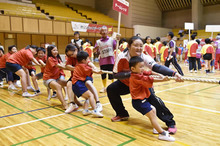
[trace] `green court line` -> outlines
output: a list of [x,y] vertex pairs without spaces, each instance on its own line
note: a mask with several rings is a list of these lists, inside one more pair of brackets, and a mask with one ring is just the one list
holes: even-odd
[[[42,120],[39,121],[52,128],[53,128],[59,132],[61,132],[69,137],[74,139],[80,142],[81,143],[86,145],[89,146],[89,144],[71,135],[65,132],[64,132],[58,128]],[[26,112],[23,110],[19,108],[18,108],[15,106],[1,99],[0,100],[1,101],[7,104],[12,107],[17,109],[25,113],[31,117],[35,119],[40,119],[38,118],[27,112]]]
[[[125,142],[123,143],[127,143],[126,144],[132,141],[136,140],[136,138],[134,138],[122,133],[109,128],[104,126],[91,121],[85,119],[81,117],[75,115],[69,114],[70,115],[71,115],[78,118],[83,120],[97,125],[104,128],[116,133],[118,133],[118,134],[129,138],[132,139]],[[13,105],[11,105],[11,104],[4,101],[5,100],[0,99],[0,100],[13,107],[23,112],[36,119],[40,119],[26,112],[21,109],[18,108]],[[59,131],[63,131],[50,124],[42,120],[39,121]],[[64,134],[68,135],[72,138],[75,139],[80,142],[83,142],[83,144],[86,142],[84,142],[77,138],[65,132],[61,132]],[[26,98],[42,104],[44,105],[51,106],[49,105],[48,105],[37,100],[31,98],[25,97]],[[63,112],[64,111],[55,107],[51,107],[55,109]],[[21,95],[17,93],[16,93],[14,94]],[[86,145],[90,145],[86,143],[85,146]]]
[[215,85],[210,87],[205,88],[195,91],[188,93],[189,94],[190,94],[202,91],[212,88],[217,87],[217,86],[220,87],[219,85]]
[[15,144],[11,145],[14,146],[26,143],[32,141],[42,138],[56,134],[61,132],[62,131],[64,132],[65,131],[72,129],[77,128],[81,126],[83,126],[91,123],[86,123],[79,125],[69,128],[52,133],[41,136],[31,139],[25,141]]

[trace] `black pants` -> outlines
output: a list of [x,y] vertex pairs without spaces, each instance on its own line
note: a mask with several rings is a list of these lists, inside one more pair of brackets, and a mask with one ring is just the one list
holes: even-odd
[[[107,87],[107,94],[110,102],[112,106],[115,111],[117,116],[126,117],[128,117],[129,116],[128,112],[125,108],[124,106],[120,95],[125,95],[130,93],[129,87],[127,86],[123,83],[120,81],[118,80],[114,82]],[[148,100],[152,106],[153,105],[156,109],[157,115],[159,119],[166,123],[167,126],[175,125],[175,121],[173,119],[173,115],[165,105],[163,101],[158,97],[155,94],[153,89],[151,87],[150,89],[151,95]]]
[[169,68],[170,64],[171,63],[172,63],[178,72],[179,74],[183,76],[184,75],[181,68],[177,62],[176,57],[174,54],[173,58],[169,59],[171,60],[166,60],[165,62],[165,66]]
[[[198,66],[198,70],[202,69],[201,68],[201,65],[200,58],[196,58],[196,61]],[[196,64],[195,67],[196,69]]]
[[189,57],[189,70],[194,70],[192,69],[197,70],[196,63],[196,57]]

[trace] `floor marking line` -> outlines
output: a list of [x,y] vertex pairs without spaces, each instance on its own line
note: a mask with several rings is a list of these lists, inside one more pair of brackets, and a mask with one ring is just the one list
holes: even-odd
[[23,125],[35,122],[43,120],[52,118],[64,115],[66,114],[64,113],[56,115],[55,115],[43,118],[30,121],[26,122],[13,125],[5,127],[0,128],[0,131],[6,129],[19,126],[22,125]]

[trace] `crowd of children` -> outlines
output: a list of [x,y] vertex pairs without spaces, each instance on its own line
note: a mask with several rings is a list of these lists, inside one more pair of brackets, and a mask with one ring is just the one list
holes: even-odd
[[[181,81],[181,75],[184,75],[182,70],[178,63],[178,58],[181,63],[184,51],[189,61],[189,72],[196,72],[201,70],[201,59],[205,60],[205,67],[206,73],[212,72],[212,65],[220,70],[220,33],[213,44],[209,38],[205,39],[205,45],[201,46],[201,40],[195,40],[195,35],[190,36],[192,40],[187,44],[185,49],[181,45],[178,49],[174,40],[173,41],[174,34],[170,31],[167,36],[167,41],[160,42],[160,36],[153,40],[149,35],[145,39],[145,43],[143,43],[140,37],[136,36],[131,38],[128,43],[125,38],[121,39],[119,49],[116,49],[116,42],[113,38],[108,36],[107,27],[103,26],[100,32],[102,38],[96,41],[95,47],[93,47],[91,42],[87,39],[84,44],[79,37],[79,32],[74,33],[74,39],[65,47],[66,63],[64,64],[59,54],[58,49],[55,45],[49,45],[45,48],[30,45],[18,51],[15,45],[8,47],[8,53],[4,55],[4,49],[0,48],[0,86],[3,87],[3,78],[6,78],[9,90],[16,90],[21,87],[23,97],[33,97],[42,94],[38,84],[38,80],[43,79],[43,83],[47,89],[48,95],[47,101],[51,99],[50,89],[53,89],[53,97],[56,94],[61,103],[65,113],[70,113],[77,110],[79,106],[83,106],[82,112],[83,116],[91,115],[96,118],[102,118],[103,114],[101,113],[103,109],[99,99],[98,93],[93,83],[92,73],[101,74],[103,84],[103,88],[100,92],[102,93],[106,91],[110,102],[117,115],[111,121],[119,121],[128,120],[129,115],[122,103],[120,95],[131,94],[133,107],[138,111],[149,118],[154,129],[154,133],[159,133],[159,139],[169,141],[176,141],[168,133],[175,133],[177,129],[172,114],[166,106],[160,104],[164,102],[155,95],[152,87],[154,82],[165,81],[169,79],[163,75],[176,76],[178,81]],[[168,125],[168,131],[165,131],[159,126],[156,115]],[[99,60],[100,70],[93,63],[95,51],[99,54]],[[102,70],[115,72],[117,74],[108,74],[108,77],[113,83],[107,87],[106,74]],[[71,76],[66,81],[64,70],[71,71]],[[176,73],[168,68],[171,62],[177,70]],[[79,96],[85,99],[83,105],[78,100]],[[154,71],[144,71],[145,65]],[[38,74],[34,66],[40,66],[40,71]],[[36,92],[33,94],[27,93],[28,90]],[[152,77],[151,74],[159,76],[158,78]],[[21,86],[16,82],[21,79]],[[34,87],[31,86],[31,79]],[[65,101],[69,99],[69,104]],[[90,105],[92,110],[88,110]],[[65,96],[63,94],[62,89],[64,90]],[[158,100],[156,103],[154,99]],[[113,79],[119,79],[116,81]]]

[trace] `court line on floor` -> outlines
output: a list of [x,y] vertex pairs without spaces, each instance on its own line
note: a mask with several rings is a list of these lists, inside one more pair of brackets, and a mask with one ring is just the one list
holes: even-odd
[[[49,107],[41,108],[28,111],[24,112],[17,113],[8,115],[1,116],[0,118],[3,118],[17,115],[26,113],[27,112],[32,112],[46,109],[51,108],[52,108],[50,105]],[[54,107],[55,107],[55,106],[54,105]]]
[[[164,100],[163,101],[167,103],[171,103],[175,105],[181,105],[182,106],[191,108],[200,110],[207,111],[215,113],[220,113],[220,111],[213,110],[199,107],[189,105],[183,104],[178,103]],[[175,89],[184,87],[193,85],[198,84],[200,83],[191,83],[193,84],[188,84],[181,86],[176,87],[167,89],[160,91],[155,92],[158,93],[159,93]],[[131,98],[123,98],[125,99],[121,99],[124,101],[131,100]],[[111,103],[104,103],[106,104],[101,104],[104,105],[108,105]]]
[[64,115],[66,114],[64,113],[56,115],[55,115],[43,118],[30,121],[17,124],[13,125],[0,128],[0,131],[6,129],[15,127],[27,124],[40,121],[43,120],[52,118]]

